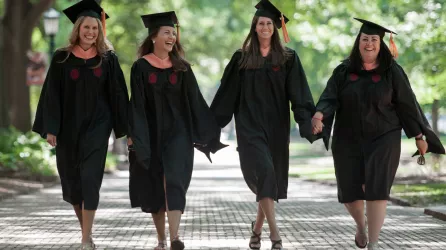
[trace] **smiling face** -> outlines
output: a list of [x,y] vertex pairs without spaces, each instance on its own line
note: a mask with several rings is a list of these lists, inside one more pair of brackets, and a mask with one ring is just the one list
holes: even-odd
[[271,39],[272,36],[274,32],[274,25],[272,19],[271,19],[267,17],[262,17],[261,15],[258,20],[256,26],[256,32],[260,40],[261,39]]
[[370,63],[375,62],[378,56],[380,49],[380,40],[381,40],[379,35],[368,35],[364,33],[361,33],[359,45],[359,50],[364,63]]
[[168,26],[161,26],[157,35],[153,40],[155,42],[154,45],[154,49],[155,51],[166,52],[171,52],[175,44],[177,36],[175,28]]
[[96,41],[98,37],[99,29],[98,24],[99,26],[97,19],[96,19],[92,17],[85,17],[79,28],[79,44],[83,49],[88,48],[92,46]]

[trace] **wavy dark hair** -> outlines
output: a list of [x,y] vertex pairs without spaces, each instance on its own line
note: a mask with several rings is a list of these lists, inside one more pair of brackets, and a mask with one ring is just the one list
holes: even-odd
[[[363,70],[363,61],[360,53],[359,46],[360,41],[361,33],[359,33],[356,39],[353,47],[351,51],[350,55],[347,59],[349,62],[349,71],[357,73]],[[380,50],[377,58],[379,66],[375,69],[378,73],[382,73],[388,69],[391,65],[393,61],[393,57],[387,45],[384,43],[383,38],[380,38]]]
[[[248,35],[243,44],[242,51],[242,55],[239,63],[240,65],[240,69],[253,69],[262,67],[265,63],[265,59],[262,55],[260,51],[260,44],[256,30],[256,26],[260,17],[254,16],[252,20],[250,31]],[[285,48],[282,44],[279,35],[278,28],[273,20],[274,30],[273,34],[271,38],[271,48],[268,57],[270,57],[273,65],[284,65],[286,61],[291,54]]]
[[[187,68],[190,67],[190,63],[184,58],[185,53],[178,39],[177,39],[175,43],[171,52],[169,52],[169,56],[172,63],[172,65],[175,71],[187,71]],[[152,39],[156,37],[157,36],[160,29],[161,28],[157,28],[153,30],[143,42],[139,48],[137,53],[139,58],[140,58],[150,53],[153,53],[154,49],[154,45]]]

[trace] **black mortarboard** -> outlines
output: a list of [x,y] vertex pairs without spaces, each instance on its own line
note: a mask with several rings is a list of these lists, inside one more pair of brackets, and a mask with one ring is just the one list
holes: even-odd
[[[258,9],[257,10],[255,14],[255,16],[261,16],[271,18],[279,29],[282,27],[282,19],[281,21],[282,16],[282,12],[275,7],[269,0],[262,0],[254,7]],[[284,15],[283,14],[284,19],[284,23],[286,23],[290,20]]]
[[362,23],[364,23],[363,24],[360,30],[360,33],[364,33],[370,35],[379,35],[381,39],[384,37],[385,33],[390,33],[390,37],[389,41],[390,45],[389,48],[393,57],[396,58],[398,57],[398,51],[396,45],[393,40],[392,34],[398,34],[378,24],[362,19],[357,18],[353,18],[356,20]]
[[[83,0],[71,6],[64,10],[63,11],[65,15],[69,18],[72,23],[75,23],[79,17],[83,16],[87,16],[96,18],[101,19],[101,14],[103,10],[101,6],[94,0]],[[106,14],[105,15],[105,19],[106,18],[110,17]]]
[[155,13],[141,16],[142,19],[144,23],[145,27],[149,29],[149,34],[154,29],[158,28],[162,26],[166,26],[175,27],[175,24],[178,25],[178,19],[174,11],[168,11],[170,12]]
[[384,37],[385,33],[391,33],[396,34],[396,33],[382,26],[372,22],[365,20],[357,18],[353,18],[356,20],[364,24],[361,26],[360,32],[370,35],[379,35],[381,38]]

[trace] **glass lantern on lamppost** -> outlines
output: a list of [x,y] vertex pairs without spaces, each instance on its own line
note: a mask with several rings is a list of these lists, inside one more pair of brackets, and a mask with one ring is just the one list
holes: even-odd
[[50,8],[44,13],[44,17],[43,22],[44,20],[44,28],[45,32],[50,38],[49,54],[49,58],[51,58],[53,54],[55,45],[54,39],[59,29],[59,21],[60,13],[54,9]]

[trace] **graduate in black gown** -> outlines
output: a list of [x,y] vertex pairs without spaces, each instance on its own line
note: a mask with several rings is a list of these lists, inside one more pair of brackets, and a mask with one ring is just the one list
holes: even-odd
[[190,183],[193,168],[194,152],[194,144],[203,146],[213,141],[217,141],[217,147],[224,147],[219,142],[220,130],[201,93],[190,65],[184,58],[184,52],[179,41],[179,31],[174,28],[178,21],[175,11],[142,16],[144,24],[149,30],[149,34],[139,49],[139,58],[133,65],[131,71],[131,97],[129,111],[130,187],[131,207],[140,207],[143,212],[151,213],[158,235],[158,246],[154,249],[167,249],[165,230],[165,213],[167,212],[170,236],[171,249],[184,249],[184,245],[178,236],[178,230],[182,214],[185,208],[186,200],[186,193]]
[[[407,138],[415,138],[415,142],[418,149],[417,154],[423,155],[427,152],[444,154],[445,150],[439,139],[434,133],[420,107],[412,90],[407,76],[403,69],[392,57],[397,55],[396,47],[391,34],[390,43],[390,50],[384,42],[383,38],[386,32],[395,33],[377,24],[361,19],[356,19],[363,23],[350,55],[346,60],[336,67],[317,105],[317,112],[313,118],[314,134],[322,132],[328,151],[328,143],[334,118],[335,122],[333,132],[332,150],[338,189],[338,196],[339,202],[344,203],[357,225],[355,240],[356,245],[361,248],[377,249],[379,234],[385,218],[387,201],[399,163],[401,148],[401,130],[404,129]],[[364,200],[366,200],[367,221],[364,214]],[[368,236],[365,232],[368,223]]]
[[[252,235],[249,244],[250,249],[260,249],[260,235],[265,217],[269,225],[272,249],[282,249],[281,239],[275,219],[274,201],[287,198],[289,161],[290,123],[290,102],[295,121],[299,124],[300,135],[312,142],[316,139],[312,134],[311,119],[315,111],[315,107],[302,65],[296,52],[282,45],[278,32],[278,28],[286,29],[285,24],[288,20],[273,4],[266,0],[262,0],[256,6],[257,10],[251,24],[250,31],[241,49],[234,53],[224,72],[219,89],[211,105],[212,110],[220,127],[225,127],[231,120],[234,114],[236,127],[238,150],[242,172],[248,186],[256,196],[258,204],[257,219],[251,223]],[[288,34],[284,32],[285,42],[289,39]]]
[[57,166],[61,182],[64,200],[72,204],[81,226],[82,232],[82,249],[95,249],[91,236],[94,217],[99,201],[99,193],[103,176],[108,146],[108,141],[113,129],[117,138],[127,135],[127,123],[128,93],[124,78],[117,57],[113,51],[110,43],[106,40],[101,19],[105,21],[107,16],[95,1],[84,0],[64,10],[65,15],[74,23],[68,46],[55,52],[42,90],[33,127],[33,131],[38,133],[56,148]]

